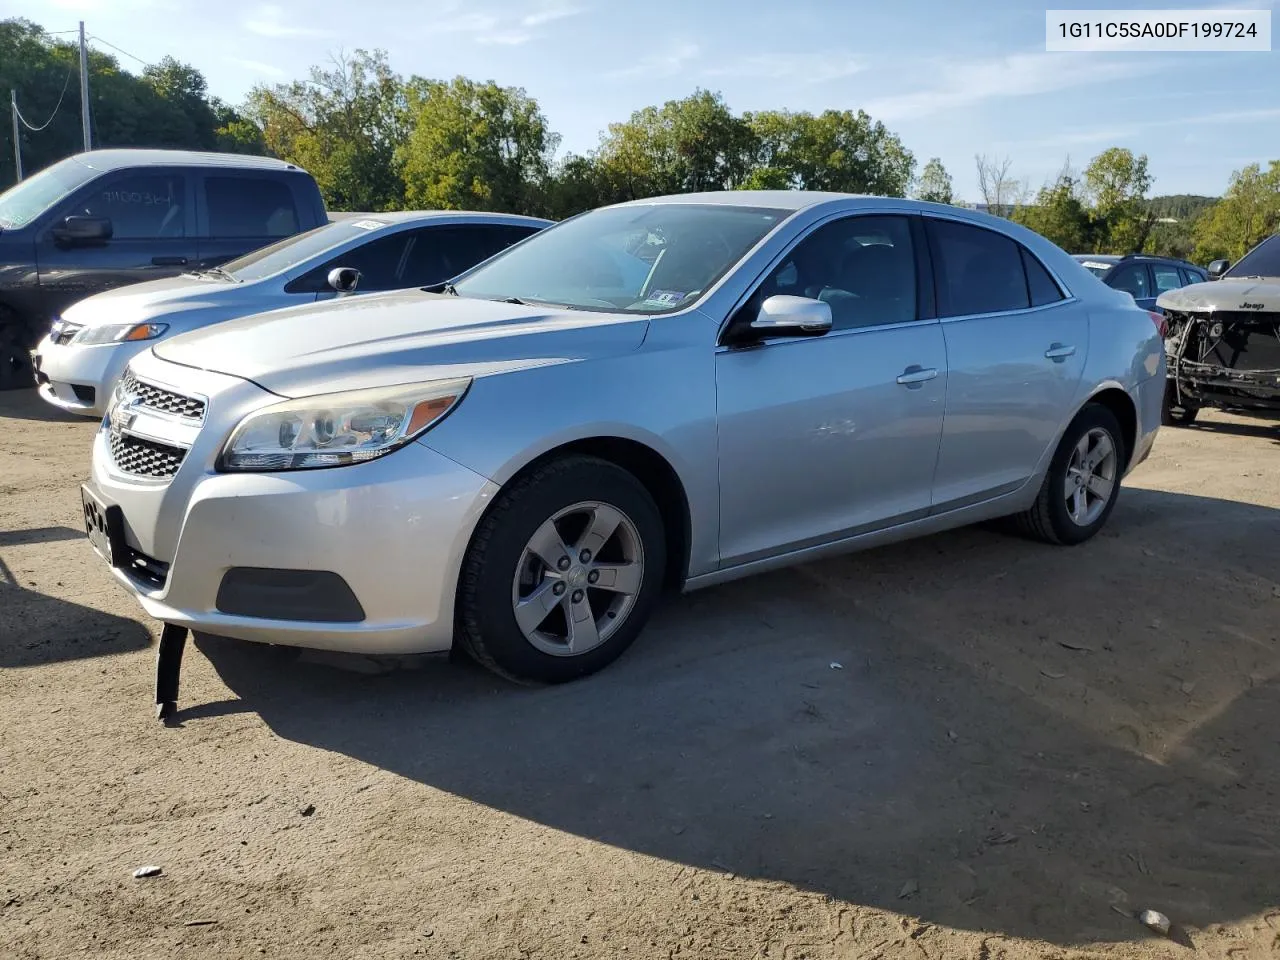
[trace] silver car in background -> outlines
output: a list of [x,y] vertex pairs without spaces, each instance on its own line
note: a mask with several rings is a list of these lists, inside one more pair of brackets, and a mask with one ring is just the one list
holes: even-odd
[[388,213],[334,214],[331,223],[268,245],[210,270],[121,287],[85,298],[64,311],[32,354],[42,398],[68,412],[100,417],[115,385],[130,359],[155,341],[238,317],[354,292],[363,293],[438,284],[549,225],[552,221],[515,215],[442,211],[412,211]]
[[1055,544],[1081,544],[1106,524],[1125,474],[1148,455],[1160,422],[1165,357],[1156,321],[1043,238],[1006,220],[950,207],[903,200],[796,192],[738,192],[649,199],[596,210],[550,228],[432,292],[404,291],[277,311],[163,341],[133,361],[93,445],[92,478],[83,491],[91,541],[154,618],[239,640],[372,653],[444,651],[456,643],[500,674],[538,681],[566,681],[603,667],[635,640],[665,586],[688,590],[806,560],[1009,515],[1029,534]]

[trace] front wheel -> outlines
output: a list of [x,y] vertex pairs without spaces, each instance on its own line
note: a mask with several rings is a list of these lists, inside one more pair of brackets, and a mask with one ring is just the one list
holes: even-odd
[[1187,426],[1194,422],[1200,409],[1196,404],[1179,400],[1177,387],[1173,381],[1166,381],[1162,405],[1161,420],[1163,426]]
[[540,466],[502,492],[479,526],[463,562],[459,592],[458,637],[464,649],[481,664],[511,679],[556,683],[591,674],[615,660],[634,640],[648,619],[660,593],[666,562],[666,548],[661,514],[645,487],[630,473],[607,461],[576,455]]
[[1091,404],[1083,409],[1067,429],[1052,459],[1036,501],[1031,508],[1016,517],[1020,529],[1029,536],[1052,544],[1073,545],[1089,540],[1103,527],[1117,501],[1126,453],[1121,428],[1115,415],[1103,405]]
[[35,381],[31,364],[29,337],[26,327],[19,322],[17,315],[0,306],[0,391],[34,387]]

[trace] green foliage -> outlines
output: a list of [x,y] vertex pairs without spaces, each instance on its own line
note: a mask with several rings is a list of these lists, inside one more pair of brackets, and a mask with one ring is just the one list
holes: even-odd
[[[262,153],[261,137],[255,138],[238,112],[207,95],[206,81],[199,71],[168,56],[137,76],[122,70],[115,58],[90,49],[89,56],[90,105],[94,148],[126,146],[216,150],[233,143],[242,152]],[[0,20],[0,93],[6,102],[9,89],[16,89],[21,113],[32,125],[50,124],[39,132],[21,130],[24,172],[29,173],[83,149],[80,115],[78,50],[75,44],[52,39],[37,25],[24,19]],[[11,125],[7,120],[0,127],[0,190],[15,181]]]
[[[407,138],[409,117],[405,82],[390,69],[383,51],[356,50],[352,56],[336,58],[328,70],[313,66],[308,80],[253,88],[245,111],[261,130],[267,150],[306,169],[315,177],[327,205],[335,210],[375,211],[402,207],[406,195],[398,166],[397,151]],[[247,131],[230,124],[227,133],[241,143]]]
[[1068,252],[1089,252],[1093,249],[1096,224],[1084,200],[1079,182],[1065,171],[1055,182],[1040,189],[1031,204],[1019,207],[1013,211],[1012,219],[1037,232]]
[[952,179],[944,167],[940,158],[930,158],[924,167],[916,187],[915,195],[918,200],[947,204],[954,203]]
[[784,174],[789,187],[796,189],[858,193],[904,197],[914,176],[915,158],[883,124],[872,120],[865,112],[827,110],[820,114],[767,111],[745,115],[743,119],[754,136],[751,152],[753,169],[770,169],[779,172],[766,175],[768,182],[780,182]]
[[1265,173],[1257,163],[1233,173],[1227,192],[1222,200],[1202,214],[1194,229],[1194,257],[1199,262],[1206,263],[1214,259],[1225,258],[1235,261],[1260,241],[1280,230],[1280,161],[1271,161]]
[[1146,202],[1146,194],[1153,181],[1148,169],[1147,155],[1135,156],[1129,149],[1114,147],[1104,151],[1092,160],[1084,174],[1085,187],[1093,202],[1095,252],[1124,254],[1143,251],[1155,219]]
[[404,181],[406,202],[412,207],[526,212],[541,206],[558,137],[551,133],[536,101],[519,88],[503,88],[491,81],[481,84],[459,76],[450,82],[415,80],[409,95],[409,135],[395,155]]

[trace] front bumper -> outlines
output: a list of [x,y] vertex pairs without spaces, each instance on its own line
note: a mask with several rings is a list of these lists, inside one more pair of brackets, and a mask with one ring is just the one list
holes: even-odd
[[[1269,411],[1280,411],[1280,369],[1264,370],[1240,370],[1211,364],[1182,360],[1176,364],[1176,382],[1181,395],[1204,405],[1223,405]],[[1170,370],[1174,371],[1175,365],[1170,363]]]
[[[127,562],[112,571],[153,618],[197,631],[249,641],[372,654],[405,654],[448,650],[452,642],[454,597],[460,565],[472,531],[498,486],[417,442],[380,459],[347,467],[268,474],[218,473],[212,468],[219,448],[243,412],[279,399],[249,383],[163,363],[149,354],[134,372],[153,381],[155,370],[181,373],[184,385],[210,398],[210,413],[232,411],[234,415],[204,427],[171,481],[155,481],[121,474],[111,459],[108,428],[98,431],[92,454],[91,488],[106,505],[121,507]],[[330,620],[277,619],[224,612],[219,601],[224,578],[233,567],[264,571],[321,571],[342,579],[358,602],[361,619]]]
[[54,406],[68,412],[96,417],[102,416],[115,386],[131,359],[149,348],[155,341],[94,345],[56,344],[46,335],[32,352],[39,392],[42,398]]

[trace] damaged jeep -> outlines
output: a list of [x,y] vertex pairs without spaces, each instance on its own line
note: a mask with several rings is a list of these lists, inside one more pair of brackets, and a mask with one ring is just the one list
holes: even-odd
[[1194,421],[1201,407],[1218,407],[1249,414],[1280,417],[1280,233],[1261,242],[1234,265],[1223,259],[1209,265],[1210,282],[1195,284],[1166,292],[1156,302],[1164,312],[1167,325],[1165,340],[1168,376],[1161,422],[1167,425],[1185,425]]

